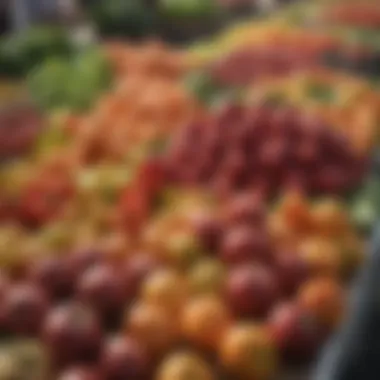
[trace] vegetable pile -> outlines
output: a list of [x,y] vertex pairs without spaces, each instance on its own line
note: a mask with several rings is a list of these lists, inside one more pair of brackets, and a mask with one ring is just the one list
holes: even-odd
[[[351,53],[359,64],[367,63],[379,53],[368,45],[351,45],[352,41],[329,28],[321,33],[299,21],[285,25],[289,15],[285,9],[284,16],[240,24],[201,46],[182,51],[157,42],[136,43],[106,42],[97,47],[76,48],[67,53],[38,53],[38,62],[34,60],[37,47],[50,43],[35,42],[21,55],[34,57],[21,72],[28,89],[22,102],[0,109],[0,379],[119,380],[272,380],[288,367],[302,367],[314,360],[326,342],[346,318],[348,286],[365,260],[367,236],[380,211],[378,199],[379,181],[370,169],[378,142],[380,98],[376,89],[364,75],[356,76],[332,67],[326,58],[335,50],[340,59]],[[143,14],[144,2],[93,2],[94,6],[108,6],[99,23],[105,34],[119,34],[124,27],[136,26],[135,35],[141,36],[151,14]],[[205,14],[217,3],[189,2],[180,9],[176,1],[160,2],[167,17],[178,13]]]

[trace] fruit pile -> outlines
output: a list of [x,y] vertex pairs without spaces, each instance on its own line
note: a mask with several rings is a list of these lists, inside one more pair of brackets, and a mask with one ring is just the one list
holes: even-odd
[[174,182],[189,184],[194,183],[208,184],[216,188],[218,192],[237,192],[248,188],[261,190],[266,195],[272,196],[280,189],[295,187],[308,193],[324,193],[337,194],[347,192],[359,183],[366,171],[365,160],[355,155],[348,142],[329,128],[313,114],[309,114],[288,106],[265,105],[257,107],[247,107],[231,106],[225,107],[213,117],[203,120],[196,120],[180,131],[179,135],[175,137],[167,158],[167,173]]
[[[380,97],[366,80],[322,67],[321,55],[342,43],[338,35],[287,27],[272,20],[239,26],[223,36],[208,57],[201,62],[187,54],[158,43],[139,44],[107,43],[102,50],[115,82],[85,113],[76,108],[42,116],[28,105],[0,114],[0,147],[1,159],[0,179],[0,343],[15,341],[8,350],[0,345],[0,378],[30,380],[128,380],[273,380],[285,367],[309,365],[346,316],[348,285],[365,259],[367,235],[356,224],[368,230],[378,211],[378,183],[367,183],[372,152],[377,145]],[[194,93],[186,87],[187,78],[199,75],[204,81]],[[350,210],[350,200],[355,192],[354,211]],[[214,81],[227,88],[224,95]],[[216,101],[203,102],[207,94]]]

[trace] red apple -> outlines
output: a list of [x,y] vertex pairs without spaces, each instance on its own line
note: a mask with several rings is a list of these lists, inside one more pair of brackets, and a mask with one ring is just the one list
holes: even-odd
[[43,333],[43,340],[51,356],[53,363],[57,365],[64,365],[76,363],[90,362],[97,360],[102,340],[102,332],[97,318],[93,312],[82,304],[76,303],[69,303],[57,307],[48,314],[44,324]]
[[104,323],[113,325],[118,322],[118,320],[122,313],[126,299],[126,293],[125,291],[121,273],[112,267],[105,264],[100,264],[86,270],[79,280],[77,287],[77,294],[79,299],[94,309]]
[[275,341],[285,359],[293,362],[310,360],[321,346],[327,335],[327,330],[311,315],[296,304],[289,303],[285,303],[277,306],[272,312],[269,318],[269,324]]
[[226,298],[232,310],[238,315],[246,317],[264,317],[268,312],[277,300],[280,292],[277,280],[273,273],[264,266],[254,265],[240,266],[232,270],[227,278],[226,289]]
[[131,300],[136,297],[141,285],[148,275],[149,275],[158,268],[160,267],[161,263],[152,255],[148,253],[142,252],[137,252],[132,257],[127,260],[123,273],[124,290],[126,291],[127,296],[127,300]]
[[83,367],[79,366],[77,367],[73,367],[66,370],[59,375],[58,380],[101,380],[101,378],[99,374],[96,370],[89,367]]
[[289,253],[285,252],[277,255],[275,263],[275,269],[279,283],[280,288],[285,296],[289,296],[294,294],[298,289],[301,284],[306,280],[310,274],[310,269],[306,261],[305,261],[294,252]]
[[224,235],[221,247],[221,258],[228,264],[240,264],[246,262],[258,261],[261,262],[267,262],[271,260],[271,246],[268,234],[264,231],[260,229],[250,228],[246,226],[234,227]]
[[75,270],[70,264],[69,261],[57,257],[45,258],[47,259],[40,260],[33,264],[29,271],[29,278],[35,283],[39,285],[49,293],[52,298],[64,298],[69,296],[72,294],[75,283],[75,279],[76,275]]
[[110,340],[106,343],[103,349],[101,359],[101,366],[103,378],[106,380],[122,380],[126,379],[133,380],[146,380],[149,373],[149,360],[147,354],[142,346],[136,341],[128,337],[118,337]]
[[38,334],[49,306],[49,301],[44,291],[39,287],[35,285],[27,283],[23,283],[15,285],[9,289],[4,298],[3,308],[5,321],[6,325],[11,333],[24,336],[33,336]]
[[223,233],[223,229],[219,220],[214,216],[205,214],[203,215],[196,215],[193,219],[193,223],[195,232],[203,247],[207,251],[211,253],[217,252],[219,248],[221,239]]
[[232,202],[229,202],[225,211],[225,216],[228,223],[240,225],[243,224],[247,224],[256,227],[260,226],[264,223],[265,217],[265,209],[264,205],[258,196],[256,196],[249,194],[245,194],[233,198]]

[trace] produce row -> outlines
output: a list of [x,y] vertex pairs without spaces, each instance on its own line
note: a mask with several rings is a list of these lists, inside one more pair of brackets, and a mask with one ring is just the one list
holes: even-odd
[[[303,21],[294,5],[264,20],[239,24],[209,42],[179,50],[156,42],[132,44],[111,42],[71,53],[69,57],[31,64],[21,102],[1,110],[0,235],[0,329],[4,345],[0,351],[1,379],[44,380],[189,380],[276,380],[287,368],[308,366],[344,319],[350,282],[365,259],[368,234],[379,212],[378,179],[371,176],[379,126],[380,98],[372,79],[376,72],[353,74],[346,67],[332,68],[321,57],[330,52],[359,52],[358,63],[376,54],[375,43],[364,46],[352,36],[368,29],[376,34],[376,3],[356,3],[360,21],[350,13],[350,3],[339,3],[340,17],[320,17],[335,13],[336,3],[309,5]],[[331,21],[334,27],[320,31],[315,25]],[[316,15],[313,23],[305,19],[308,14]]]

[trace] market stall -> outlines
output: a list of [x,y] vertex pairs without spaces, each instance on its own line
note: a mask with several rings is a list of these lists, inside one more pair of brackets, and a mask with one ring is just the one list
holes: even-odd
[[[351,4],[341,2],[293,5],[269,15],[236,21],[211,37],[189,44],[172,45],[145,37],[158,30],[139,29],[161,25],[149,4],[117,2],[117,8],[88,8],[100,31],[98,41],[76,39],[59,26],[38,26],[21,33],[4,36],[0,42],[0,76],[6,79],[0,117],[0,329],[0,379],[41,380],[281,380],[290,372],[290,380],[307,379],[327,342],[354,313],[350,309],[350,286],[369,259],[369,238],[380,213],[378,190],[380,186],[373,163],[379,141],[380,95],[378,91],[376,2],[362,3],[359,15],[352,16]],[[160,10],[178,26],[208,24],[218,3],[177,1],[162,1]],[[371,31],[371,40],[358,38],[364,31]],[[224,20],[233,16],[218,8]],[[124,33],[139,40],[120,39]]]

